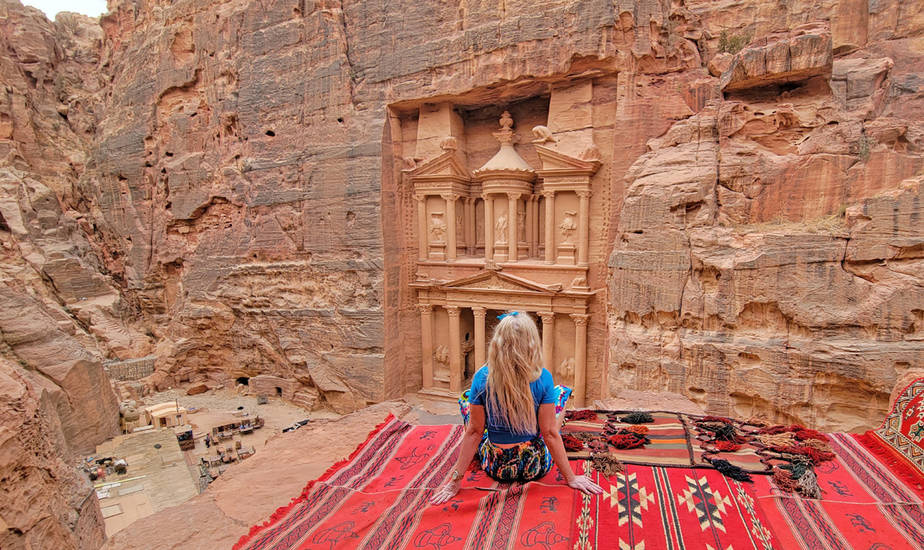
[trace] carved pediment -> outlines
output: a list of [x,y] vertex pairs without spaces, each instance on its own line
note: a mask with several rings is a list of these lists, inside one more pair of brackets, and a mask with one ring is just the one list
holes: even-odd
[[586,175],[593,175],[601,165],[599,158],[599,153],[595,147],[588,148],[582,156],[586,158],[580,158],[565,154],[550,147],[538,144],[534,146],[542,164],[541,172],[551,172],[570,173]]
[[545,285],[519,277],[508,275],[495,271],[486,271],[475,275],[440,285],[443,290],[468,290],[477,291],[492,290],[550,294],[554,294],[556,290]]
[[443,153],[418,165],[413,169],[406,171],[414,180],[425,181],[429,179],[444,179],[448,178],[468,181],[470,176],[460,162],[458,156],[454,150],[448,150]]

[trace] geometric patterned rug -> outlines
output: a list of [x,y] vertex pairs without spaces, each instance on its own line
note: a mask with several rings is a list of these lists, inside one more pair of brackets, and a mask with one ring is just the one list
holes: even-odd
[[[708,417],[668,411],[651,411],[652,422],[643,424],[648,442],[643,447],[631,449],[617,449],[611,445],[607,446],[607,454],[626,464],[699,468],[713,468],[710,459],[723,459],[749,473],[770,474],[772,469],[769,463],[769,457],[757,446],[744,441],[735,451],[720,451],[705,440],[697,423]],[[582,412],[589,417],[578,420],[567,420],[562,427],[562,434],[578,435],[582,434],[597,435],[599,440],[605,442],[604,430],[608,427],[612,429],[631,428],[635,425],[612,419],[634,411],[617,411],[595,410]],[[591,450],[586,445],[580,450],[567,452],[570,460],[591,458]],[[747,434],[758,427],[727,419],[735,424],[740,433]]]
[[[732,480],[716,470],[684,466],[625,464],[625,470],[607,478],[594,470],[586,473],[604,489],[603,495],[587,497],[567,487],[556,467],[543,479],[527,484],[499,484],[480,471],[466,472],[460,493],[440,507],[429,506],[428,499],[442,484],[457,455],[462,435],[462,426],[414,426],[389,416],[349,458],[333,466],[320,479],[310,482],[299,496],[241,539],[233,548],[250,550],[417,549],[437,550],[490,549],[582,550],[733,549],[860,549],[891,550],[924,548],[924,503],[921,496],[851,434],[828,434],[836,458],[815,467],[822,499],[806,499],[777,490],[770,476],[755,476],[752,483]],[[584,460],[570,463],[578,473],[584,472]]]
[[891,411],[886,417],[882,426],[874,432],[881,440],[889,445],[913,465],[924,475],[924,378],[918,378],[908,385],[896,400]]

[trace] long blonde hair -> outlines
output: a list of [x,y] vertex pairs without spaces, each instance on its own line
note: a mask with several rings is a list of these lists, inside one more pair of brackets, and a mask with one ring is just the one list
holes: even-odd
[[535,402],[529,384],[540,377],[543,366],[540,339],[535,321],[527,313],[513,312],[504,316],[496,327],[489,346],[488,358],[487,400],[495,413],[503,416],[509,429],[516,434],[534,434],[537,429],[537,422]]

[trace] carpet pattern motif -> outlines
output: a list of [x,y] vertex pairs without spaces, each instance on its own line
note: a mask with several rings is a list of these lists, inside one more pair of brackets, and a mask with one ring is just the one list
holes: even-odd
[[924,378],[918,378],[908,385],[895,402],[891,411],[886,417],[882,426],[873,432],[917,468],[924,476]]

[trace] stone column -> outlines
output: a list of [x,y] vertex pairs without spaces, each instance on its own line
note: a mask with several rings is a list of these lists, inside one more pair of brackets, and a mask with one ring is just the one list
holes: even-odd
[[528,257],[534,257],[535,255],[533,236],[533,226],[535,222],[533,207],[533,201],[534,195],[527,195],[524,205],[526,213],[526,233],[523,237],[528,246]]
[[508,225],[507,229],[508,235],[508,261],[518,261],[517,210],[520,193],[507,193],[508,217],[507,215]]
[[486,334],[485,332],[486,308],[477,306],[472,308],[474,317],[474,339],[475,369],[476,371],[484,365],[486,361]]
[[590,191],[583,190],[577,192],[579,199],[579,214],[578,229],[579,235],[577,247],[578,247],[578,265],[582,265],[586,266],[588,263],[589,239],[589,199],[591,195]]
[[485,226],[484,230],[485,240],[485,255],[486,261],[494,261],[494,244],[495,240],[494,231],[494,204],[493,200],[488,194],[484,194],[484,209],[485,213],[484,220]]
[[455,261],[457,253],[457,244],[456,221],[455,211],[457,195],[451,194],[441,195],[445,202],[447,221],[447,261]]
[[575,344],[574,389],[575,407],[583,407],[585,403],[586,377],[586,355],[587,333],[587,323],[590,316],[587,314],[572,314],[569,316],[573,319],[575,326]]
[[449,319],[450,359],[449,365],[450,369],[450,392],[454,394],[461,394],[462,376],[462,356],[461,343],[460,308],[457,306],[445,306]]
[[555,252],[556,248],[555,241],[554,225],[555,217],[555,191],[547,191],[542,193],[545,200],[545,262],[551,264],[555,262]]
[[554,370],[554,312],[538,312],[542,322],[542,348],[543,360],[546,368],[551,372]]
[[428,304],[420,304],[417,306],[421,316],[422,368],[422,381],[424,389],[429,389],[433,387],[433,363],[432,306]]
[[476,242],[475,217],[475,199],[471,197],[467,197],[464,202],[465,206],[465,224],[466,246],[466,251],[467,255],[472,256],[475,254]]
[[417,203],[418,227],[419,261],[425,261],[428,259],[429,245],[426,211],[426,196],[421,196],[417,195],[415,199]]

